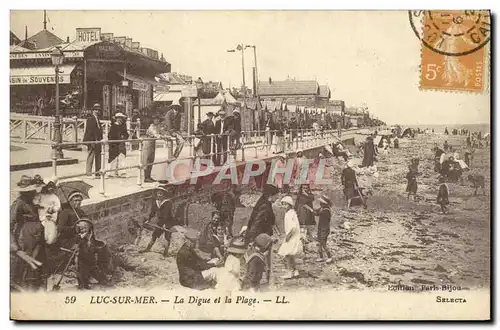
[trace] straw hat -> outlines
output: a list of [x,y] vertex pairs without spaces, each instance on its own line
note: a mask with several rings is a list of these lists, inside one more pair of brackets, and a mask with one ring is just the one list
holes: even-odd
[[246,245],[244,239],[240,237],[237,237],[232,240],[231,239],[230,245],[227,250],[230,253],[241,254],[245,254],[246,252]]
[[236,109],[235,110],[234,109],[232,113],[235,114],[240,114],[240,111]]
[[321,195],[318,199],[318,200],[320,203],[321,204],[325,204],[329,206],[331,205],[331,201],[327,196],[323,195]]
[[284,203],[288,204],[293,207],[294,205],[293,199],[290,196],[286,196],[281,199],[281,203]]

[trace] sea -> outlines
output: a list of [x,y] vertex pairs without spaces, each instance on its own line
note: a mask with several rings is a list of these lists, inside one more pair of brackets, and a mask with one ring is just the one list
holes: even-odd
[[446,127],[451,135],[451,129],[467,129],[473,132],[481,131],[483,133],[489,133],[491,129],[491,125],[488,123],[480,123],[478,124],[461,124],[439,125],[435,125],[431,124],[427,125],[423,124],[419,125],[400,125],[403,127],[407,127],[425,129],[433,129],[437,133],[444,133]]

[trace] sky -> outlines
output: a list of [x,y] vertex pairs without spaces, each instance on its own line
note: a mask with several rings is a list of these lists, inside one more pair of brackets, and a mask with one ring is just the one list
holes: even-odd
[[[241,54],[226,52],[241,43],[257,46],[258,71],[260,80],[283,80],[289,78],[300,80],[316,80],[321,84],[328,84],[332,91],[332,99],[345,101],[347,106],[358,106],[366,104],[373,115],[391,124],[469,124],[490,122],[490,96],[488,92],[481,94],[435,91],[423,91],[419,89],[420,42],[411,29],[406,11],[47,11],[49,30],[64,40],[69,36],[71,41],[75,39],[75,28],[100,27],[102,33],[112,33],[116,36],[127,36],[141,42],[141,46],[158,50],[172,66],[172,71],[200,77],[205,81],[222,81],[224,87],[240,87],[242,78]],[[30,36],[43,29],[43,11],[11,11],[10,30],[23,40],[26,25]],[[245,63],[246,83],[250,86],[254,58],[253,49],[245,50]]]

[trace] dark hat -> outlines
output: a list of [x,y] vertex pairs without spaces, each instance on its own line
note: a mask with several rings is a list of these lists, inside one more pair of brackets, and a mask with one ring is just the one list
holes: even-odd
[[205,115],[208,116],[214,116],[215,114],[213,112],[209,112]]
[[269,184],[265,184],[263,188],[263,194],[268,195],[274,195],[278,193],[279,191],[279,190],[275,185]]
[[262,233],[258,235],[255,240],[255,245],[261,249],[262,250],[267,250],[271,244],[272,243],[272,239],[268,234]]
[[170,106],[170,108],[176,110],[181,111],[182,109],[182,107],[181,106],[177,104],[174,104]]
[[15,191],[24,192],[36,190],[44,185],[43,179],[38,175],[35,175],[35,177],[31,177],[26,175],[22,175],[20,180],[17,184],[17,187],[14,189]]
[[86,223],[89,224],[90,228],[92,229],[94,228],[94,224],[87,218],[82,218],[75,223],[75,227],[79,227],[77,226],[82,223]]
[[218,192],[211,194],[211,202],[214,203],[221,202],[222,200],[222,194]]

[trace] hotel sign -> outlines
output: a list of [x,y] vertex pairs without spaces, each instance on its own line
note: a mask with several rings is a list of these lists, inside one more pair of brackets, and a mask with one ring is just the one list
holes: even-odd
[[[12,76],[10,78],[10,85],[26,85],[55,84],[55,74],[53,75],[34,75]],[[70,84],[70,75],[59,75],[59,84]]]
[[[51,52],[22,52],[18,53],[10,53],[10,59],[12,60],[25,59],[50,59],[51,57]],[[83,51],[63,51],[65,58],[82,58],[85,56],[84,55]]]
[[81,42],[97,42],[101,41],[101,28],[77,28],[76,31],[76,41]]

